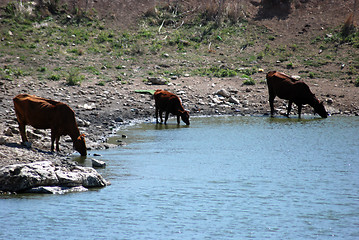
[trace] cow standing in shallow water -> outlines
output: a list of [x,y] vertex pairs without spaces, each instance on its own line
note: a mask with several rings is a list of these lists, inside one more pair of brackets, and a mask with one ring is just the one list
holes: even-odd
[[266,76],[269,94],[269,100],[271,111],[271,117],[274,113],[274,100],[277,95],[279,98],[289,100],[288,104],[287,115],[288,118],[293,102],[298,106],[298,117],[301,118],[301,113],[302,105],[308,104],[314,108],[315,112],[319,114],[322,118],[326,118],[328,115],[326,111],[322,102],[320,102],[310,90],[307,84],[302,81],[297,80],[288,76],[283,73],[272,71],[268,72]]
[[56,139],[56,150],[59,151],[59,144],[60,136],[65,135],[69,135],[73,142],[73,147],[83,156],[87,156],[87,151],[85,141],[84,134],[80,134],[75,118],[75,113],[69,106],[63,103],[52,100],[26,94],[18,94],[13,100],[18,123],[22,139],[22,143],[28,142],[25,129],[26,125],[30,125],[35,128],[40,129],[51,129],[51,151],[54,151],[54,142]]
[[189,112],[184,109],[179,98],[179,97],[174,94],[167,91],[158,89],[154,94],[156,114],[156,123],[158,123],[158,113],[160,116],[161,123],[163,122],[162,118],[162,114],[164,110],[165,112],[165,120],[164,124],[166,124],[168,119],[169,113],[173,114],[177,116],[177,123],[180,124],[180,116],[182,120],[185,124],[190,125],[189,118]]

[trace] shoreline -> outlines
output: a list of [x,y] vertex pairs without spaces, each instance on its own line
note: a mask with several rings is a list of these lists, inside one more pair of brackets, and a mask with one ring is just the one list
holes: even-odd
[[[75,112],[80,131],[86,135],[86,143],[89,150],[104,149],[111,147],[106,141],[110,136],[115,134],[118,129],[133,122],[138,123],[146,121],[152,121],[155,117],[154,100],[151,94],[140,93],[136,90],[146,90],[165,89],[176,94],[181,98],[184,108],[190,111],[190,116],[255,115],[268,115],[270,111],[266,84],[260,83],[250,86],[242,85],[239,78],[226,78],[210,79],[203,77],[181,77],[167,85],[150,85],[145,83],[139,78],[134,80],[132,84],[124,85],[115,81],[104,86],[99,86],[89,81],[83,83],[79,86],[67,86],[63,83],[54,81],[42,82],[29,77],[12,81],[0,80],[0,87],[5,94],[0,99],[0,168],[11,164],[26,163],[44,160],[50,160],[59,164],[67,164],[73,151],[68,135],[60,138],[60,153],[50,153],[50,130],[36,130],[29,126],[27,128],[29,139],[34,143],[30,150],[20,145],[21,138],[18,130],[18,126],[13,108],[12,98],[21,93],[26,93],[56,100],[68,104]],[[359,111],[359,95],[356,88],[345,86],[339,86],[338,82],[319,80],[315,82],[306,81],[319,100],[323,101],[328,112],[332,115],[344,115],[359,116]],[[275,107],[279,115],[285,112],[287,101],[276,98]],[[302,114],[311,114],[314,110],[309,106],[303,106]],[[290,116],[293,117],[297,113],[295,104]],[[229,96],[223,96],[219,93],[225,89]],[[257,82],[264,76],[257,74]]]

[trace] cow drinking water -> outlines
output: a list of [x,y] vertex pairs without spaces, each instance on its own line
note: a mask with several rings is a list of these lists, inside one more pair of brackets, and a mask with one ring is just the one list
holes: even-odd
[[189,112],[184,109],[179,98],[179,97],[174,94],[167,91],[158,89],[154,94],[156,114],[156,121],[158,124],[158,113],[160,116],[161,123],[163,122],[162,118],[162,114],[164,110],[165,112],[165,120],[164,124],[166,124],[168,119],[169,113],[173,114],[177,116],[177,123],[180,124],[180,116],[182,120],[182,121],[186,123],[186,125],[190,125],[189,118]]
[[18,94],[13,100],[18,123],[22,139],[22,143],[28,142],[25,129],[26,125],[30,125],[35,128],[40,129],[51,129],[51,151],[54,151],[54,142],[56,139],[56,150],[59,151],[59,144],[60,136],[65,135],[69,135],[72,140],[74,149],[78,151],[83,156],[87,156],[87,151],[85,141],[84,134],[80,134],[75,118],[75,113],[69,106],[63,103],[48,99],[26,94]]
[[300,81],[286,75],[286,74],[274,71],[270,71],[272,72],[268,72],[266,76],[269,94],[269,100],[271,111],[271,117],[274,113],[274,100],[277,95],[279,98],[289,100],[288,104],[287,115],[288,118],[293,102],[298,106],[298,117],[301,118],[301,113],[302,105],[308,104],[314,108],[315,112],[319,114],[323,118],[327,118],[328,114],[325,109],[323,103],[318,100],[315,96],[310,90],[307,84],[302,81]]

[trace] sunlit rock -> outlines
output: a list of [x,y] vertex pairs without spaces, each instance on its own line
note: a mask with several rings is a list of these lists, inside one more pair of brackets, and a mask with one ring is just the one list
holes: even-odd
[[111,184],[105,180],[95,169],[86,167],[77,166],[61,167],[56,167],[51,161],[40,161],[27,164],[18,164],[6,166],[0,169],[0,191],[9,192],[22,192],[35,187],[44,186],[74,187],[78,186],[89,187],[103,187]]

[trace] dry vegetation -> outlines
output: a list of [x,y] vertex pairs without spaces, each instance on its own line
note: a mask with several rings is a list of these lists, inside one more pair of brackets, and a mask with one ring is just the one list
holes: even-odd
[[[109,8],[99,7],[90,1],[60,1],[55,0],[47,1],[39,0],[35,6],[31,3],[12,2],[2,6],[1,17],[1,33],[0,52],[2,59],[1,77],[5,79],[29,75],[48,80],[65,80],[71,85],[87,79],[98,79],[99,84],[117,80],[130,83],[132,77],[145,77],[149,75],[167,75],[171,73],[181,75],[189,69],[192,75],[208,75],[218,77],[231,77],[242,73],[240,69],[251,68],[244,73],[249,76],[256,73],[258,69],[286,69],[307,78],[342,78],[358,85],[356,77],[359,66],[359,60],[355,53],[359,46],[358,33],[355,27],[353,14],[334,25],[325,26],[314,18],[309,24],[304,17],[296,22],[290,16],[306,11],[309,5],[316,11],[315,1],[290,1],[268,0],[247,2],[230,0],[208,1],[161,1],[150,3],[143,1],[136,2],[142,9],[129,14],[129,20],[123,22],[118,19],[118,13],[111,14],[110,19],[103,19],[103,12]],[[136,76],[121,67],[123,62],[130,62],[139,66],[141,70]],[[160,65],[169,53],[171,66],[164,71],[153,71],[153,65]],[[119,28],[118,21],[128,26]],[[287,25],[287,29],[280,29],[280,24]],[[344,64],[345,68],[333,67]],[[326,21],[324,16],[320,16],[321,21]],[[326,10],[322,4],[322,14]]]

